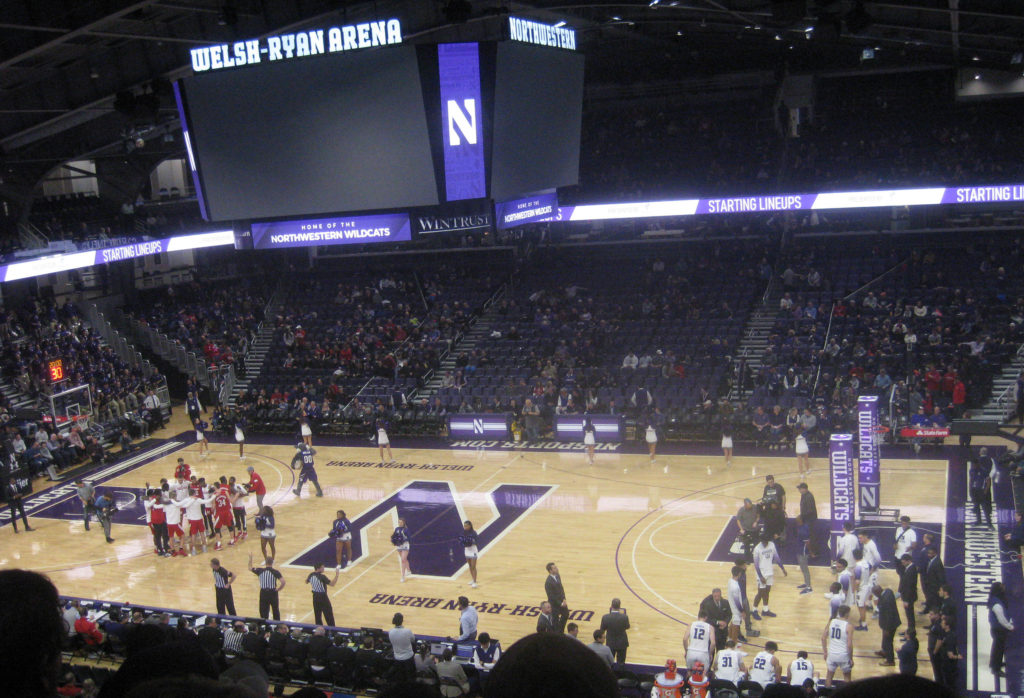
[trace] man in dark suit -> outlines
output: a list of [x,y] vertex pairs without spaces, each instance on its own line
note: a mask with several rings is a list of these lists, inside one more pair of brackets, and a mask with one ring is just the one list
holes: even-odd
[[879,613],[878,623],[882,633],[882,649],[875,653],[882,658],[881,666],[895,666],[895,659],[893,639],[898,628],[901,623],[894,592],[890,589],[884,589],[877,584],[872,591],[877,599],[876,606]]
[[925,596],[926,609],[931,610],[940,608],[939,589],[946,581],[944,566],[938,554],[938,549],[933,546],[927,550],[928,563],[921,581]]
[[606,645],[613,653],[615,663],[624,664],[626,661],[627,649],[629,645],[627,631],[630,627],[628,616],[624,609],[622,609],[620,599],[613,598],[609,612],[602,617],[600,629],[606,632]]
[[215,659],[220,657],[221,651],[223,644],[223,635],[219,626],[219,621],[216,617],[208,616],[204,625],[197,633],[198,640],[201,646]]
[[545,601],[540,604],[540,613],[537,620],[536,628],[536,632],[556,632],[555,620],[552,614],[552,608],[550,602]]
[[916,633],[915,604],[918,599],[917,587],[919,574],[917,566],[913,561],[911,553],[905,553],[900,562],[902,569],[898,590],[905,611],[906,621],[906,632],[911,633]]
[[551,605],[555,628],[559,633],[563,633],[570,613],[568,608],[564,590],[559,574],[558,568],[554,562],[550,562],[545,566],[549,574],[545,582],[545,590],[548,601]]
[[709,596],[705,597],[700,605],[698,614],[703,613],[707,615],[707,622],[711,624],[715,631],[716,648],[720,650],[725,648],[728,631],[728,626],[732,617],[732,613],[728,602],[722,595],[721,588],[715,588]]

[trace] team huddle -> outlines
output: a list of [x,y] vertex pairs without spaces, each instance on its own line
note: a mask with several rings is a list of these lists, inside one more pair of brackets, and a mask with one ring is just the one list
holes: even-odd
[[262,514],[264,509],[262,501],[267,489],[252,467],[248,469],[251,480],[244,484],[237,482],[235,477],[220,476],[217,481],[208,484],[206,479],[192,474],[190,465],[178,457],[173,480],[162,479],[159,488],[152,488],[146,482],[144,503],[146,520],[152,534],[155,554],[167,557],[196,555],[207,551],[208,541],[215,540],[215,550],[222,550],[225,539],[230,546],[247,537],[246,501],[249,494],[255,494]]

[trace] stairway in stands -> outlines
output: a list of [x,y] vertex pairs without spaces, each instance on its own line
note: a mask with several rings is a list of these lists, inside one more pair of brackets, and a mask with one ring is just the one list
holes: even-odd
[[[15,411],[22,410],[32,410],[40,408],[39,403],[27,394],[22,391],[12,377],[4,375],[0,375],[0,393],[8,400]],[[24,343],[25,339],[21,338],[13,342],[14,345]]]
[[972,417],[976,419],[989,420],[1007,421],[1016,409],[1016,378],[1024,369],[1024,345],[1022,345],[1010,362],[1003,366],[1000,374],[994,378],[992,392],[987,403],[982,407],[980,412],[973,412]]
[[237,396],[243,391],[247,389],[259,374],[264,360],[270,349],[273,339],[275,327],[273,322],[269,320],[277,310],[277,307],[273,306],[268,309],[267,318],[245,356],[244,362],[245,366],[245,379],[236,379],[228,401],[229,407],[234,408]]
[[760,371],[763,356],[768,345],[768,340],[775,323],[782,291],[777,279],[770,284],[760,305],[749,317],[744,330],[742,339],[737,347],[733,360],[734,370],[738,370],[742,360],[746,379],[742,381],[737,377],[728,396],[729,401],[745,401],[750,391],[744,387],[744,383],[749,383],[749,379]]

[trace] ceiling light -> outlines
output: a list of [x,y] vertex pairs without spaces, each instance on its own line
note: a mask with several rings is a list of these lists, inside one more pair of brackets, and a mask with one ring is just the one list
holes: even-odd
[[980,74],[975,73],[973,80],[980,80],[981,77]]
[[613,15],[611,18],[612,20],[617,21],[621,21],[621,17],[616,15]]
[[554,26],[558,28],[566,26],[566,22],[563,20],[558,21]]
[[779,41],[783,40],[779,34],[775,34],[774,36],[774,40]]

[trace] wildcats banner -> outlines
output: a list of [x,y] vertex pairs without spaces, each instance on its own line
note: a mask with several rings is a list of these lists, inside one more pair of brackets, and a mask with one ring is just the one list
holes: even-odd
[[831,533],[830,546],[843,532],[843,524],[855,520],[855,504],[853,470],[853,436],[849,434],[834,434],[830,437],[829,448],[829,455],[831,490]]
[[381,215],[256,223],[251,225],[253,249],[272,249],[292,247],[407,241],[411,240],[411,224],[408,214],[387,214]]
[[447,201],[483,198],[487,195],[485,170],[479,48],[476,42],[438,45],[438,57],[443,133],[443,152]]
[[551,221],[557,210],[557,194],[553,193],[538,194],[527,198],[509,201],[497,202],[495,206],[497,227],[503,229],[534,222]]
[[879,502],[880,470],[880,459],[878,441],[878,396],[859,396],[858,401],[858,498],[861,512],[874,512],[878,510]]
[[788,211],[934,205],[1018,202],[1024,201],[1024,184],[993,185],[861,191],[857,192],[800,193],[771,195],[754,195],[734,197],[588,205],[558,208],[553,220],[578,221],[654,217],[678,217],[708,214],[753,213]]

